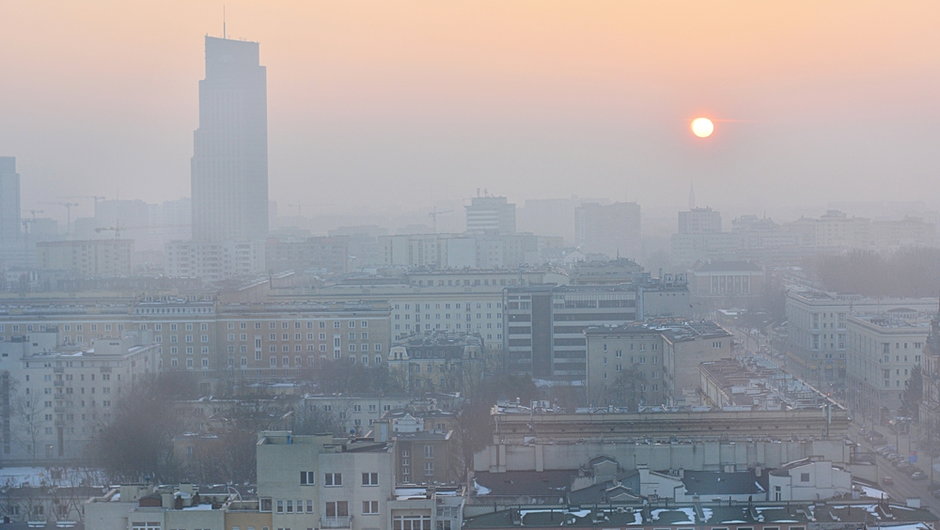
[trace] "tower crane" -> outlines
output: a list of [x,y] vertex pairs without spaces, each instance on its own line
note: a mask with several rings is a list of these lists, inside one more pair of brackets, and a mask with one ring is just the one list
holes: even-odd
[[433,233],[437,233],[437,219],[438,215],[445,214],[454,212],[451,210],[439,210],[435,208],[428,214],[432,221],[432,227]]

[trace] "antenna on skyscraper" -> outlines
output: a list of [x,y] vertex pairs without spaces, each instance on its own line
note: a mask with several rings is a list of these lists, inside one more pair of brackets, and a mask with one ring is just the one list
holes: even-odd
[[223,39],[227,39],[226,14],[226,7],[224,3],[223,5]]
[[694,184],[694,180],[690,178],[689,204],[689,209],[694,211],[695,207],[695,201]]

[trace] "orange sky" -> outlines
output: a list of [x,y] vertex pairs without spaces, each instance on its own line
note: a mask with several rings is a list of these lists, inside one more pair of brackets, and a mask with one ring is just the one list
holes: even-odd
[[[268,67],[271,197],[285,203],[299,191],[326,210],[336,203],[381,208],[389,201],[433,201],[470,196],[478,186],[516,198],[584,195],[683,207],[690,174],[700,174],[699,198],[720,205],[729,186],[735,186],[738,201],[760,202],[769,190],[790,193],[795,179],[818,187],[825,200],[885,198],[884,179],[892,173],[892,199],[922,198],[916,186],[936,186],[940,72],[940,3],[853,1],[460,1],[240,1],[227,1],[229,36],[260,41],[262,63]],[[183,0],[0,0],[0,117],[0,154],[18,156],[27,203],[54,185],[65,194],[99,194],[156,201],[188,195],[192,132],[196,125],[197,81],[202,78],[202,35],[221,33],[221,1]],[[700,112],[742,121],[722,124],[707,146],[692,141],[685,121]],[[349,199],[350,188],[373,191]]]

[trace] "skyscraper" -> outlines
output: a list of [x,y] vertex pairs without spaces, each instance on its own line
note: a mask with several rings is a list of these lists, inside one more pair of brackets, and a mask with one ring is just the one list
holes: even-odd
[[0,246],[7,250],[14,245],[19,245],[21,224],[20,209],[20,177],[16,170],[16,157],[0,157]]
[[258,240],[266,237],[268,230],[267,120],[266,101],[266,68],[259,64],[259,43],[206,36],[205,41],[205,79],[199,82],[199,126],[194,135],[194,152],[191,167],[193,239],[202,242],[223,242],[237,240]]

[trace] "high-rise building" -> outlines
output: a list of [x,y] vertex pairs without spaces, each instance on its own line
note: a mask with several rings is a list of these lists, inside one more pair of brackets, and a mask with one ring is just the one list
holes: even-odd
[[0,246],[7,248],[19,242],[20,232],[20,180],[19,175],[16,171],[16,157],[0,157]]
[[507,201],[506,197],[482,196],[473,198],[470,205],[466,205],[466,231],[473,233],[488,233],[511,234],[516,232],[516,217],[515,204]]
[[266,99],[266,68],[259,64],[259,43],[206,36],[205,41],[205,78],[199,84],[199,127],[194,134],[194,152],[191,167],[193,221],[193,239],[202,242],[222,242],[236,240],[256,240],[266,237],[268,230],[267,122]]

